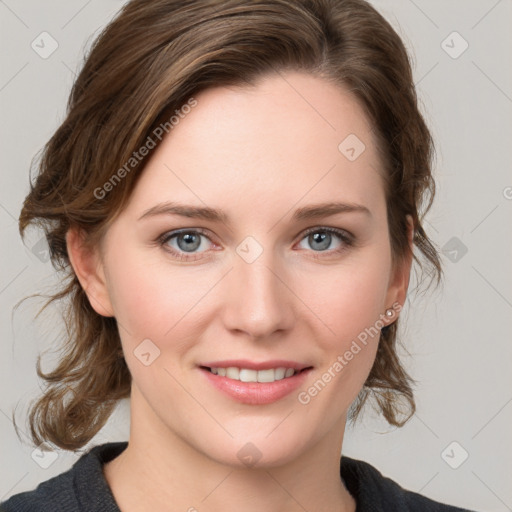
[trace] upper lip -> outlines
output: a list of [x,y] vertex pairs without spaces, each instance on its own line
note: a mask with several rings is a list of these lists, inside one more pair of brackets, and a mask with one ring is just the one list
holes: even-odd
[[241,359],[235,360],[222,360],[202,363],[198,366],[202,366],[210,368],[224,368],[233,367],[257,370],[275,369],[281,367],[288,368],[292,368],[298,371],[311,367],[310,365],[288,360],[271,360],[258,362]]

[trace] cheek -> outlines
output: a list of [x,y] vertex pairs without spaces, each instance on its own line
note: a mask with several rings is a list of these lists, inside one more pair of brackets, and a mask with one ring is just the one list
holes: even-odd
[[184,353],[192,341],[199,322],[198,317],[201,313],[202,299],[208,299],[205,295],[215,284],[218,278],[212,273],[200,272],[192,267],[179,268],[161,261],[154,263],[141,252],[137,257],[136,251],[131,257],[127,251],[119,263],[111,267],[109,278],[111,285],[109,291],[125,349],[132,350],[145,339],[150,339],[164,352],[166,340],[173,340],[172,351],[174,356]]
[[160,337],[162,332],[171,328],[179,312],[180,294],[180,282],[173,281],[164,269],[159,268],[143,257],[135,250],[127,248],[117,251],[111,250],[108,269],[109,293],[117,322],[123,338],[129,337],[135,342],[142,339]]
[[334,348],[343,349],[346,343],[357,337],[360,333],[375,325],[380,318],[387,306],[385,300],[389,282],[389,268],[390,258],[389,254],[373,251],[362,251],[341,265],[334,267],[328,267],[316,272],[314,279],[299,279],[300,287],[297,294],[321,322],[325,335],[321,338],[326,346],[330,345]]
[[304,391],[299,400],[301,404],[315,403],[313,408],[319,416],[333,421],[340,410],[346,410],[359,393],[366,380],[374,362],[380,337],[381,319],[385,309],[385,299],[388,286],[389,274],[390,254],[379,250],[362,251],[335,269],[331,268],[315,276],[315,286],[304,286],[299,294],[321,320],[315,338],[316,344],[321,350],[321,361],[319,372],[314,383]]
[[374,362],[380,337],[380,326],[376,329],[376,323],[382,313],[388,282],[387,264],[390,260],[376,250],[361,253],[347,264],[317,275],[314,286],[303,287],[302,292],[306,302],[322,321],[316,331],[315,344],[321,349],[318,370],[314,376],[300,392],[297,398],[302,411],[312,423],[322,425],[317,435],[325,433],[339,420],[340,414],[347,411],[363,387]]

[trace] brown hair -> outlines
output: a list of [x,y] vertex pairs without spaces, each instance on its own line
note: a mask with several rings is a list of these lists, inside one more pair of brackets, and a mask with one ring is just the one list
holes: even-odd
[[[91,246],[98,243],[117,214],[123,209],[148,159],[142,160],[104,195],[97,192],[127,163],[152,133],[193,95],[213,86],[254,84],[261,76],[286,70],[300,70],[328,79],[351,91],[366,111],[377,136],[382,155],[389,231],[393,261],[396,265],[410,254],[407,238],[406,214],[410,214],[414,222],[414,243],[439,283],[443,275],[437,251],[420,223],[433,201],[435,186],[431,173],[432,139],[418,108],[409,59],[400,37],[375,9],[362,0],[133,0],[127,3],[96,40],[71,91],[66,118],[43,149],[37,177],[21,209],[19,224],[21,237],[30,223],[44,229],[53,266],[64,274],[63,287],[42,306],[64,299],[66,334],[60,359],[54,370],[43,374],[38,356],[37,374],[48,383],[42,396],[31,406],[29,421],[33,443],[38,444],[47,440],[64,449],[72,450],[84,446],[105,424],[119,399],[130,397],[131,376],[122,355],[120,339],[115,318],[102,317],[94,311],[69,262],[65,236],[71,226],[80,229]],[[349,417],[354,421],[368,397],[373,394],[388,423],[401,427],[416,409],[410,379],[396,353],[397,321],[382,330],[375,363]],[[413,253],[414,260],[423,268],[422,261]],[[400,410],[405,398],[406,410]]]

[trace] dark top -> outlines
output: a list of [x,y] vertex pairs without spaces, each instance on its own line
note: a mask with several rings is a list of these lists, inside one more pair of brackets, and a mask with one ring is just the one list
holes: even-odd
[[[114,442],[96,446],[80,457],[69,470],[39,484],[35,490],[20,493],[12,496],[0,505],[0,512],[120,512],[102,470],[102,465],[118,456],[127,446],[128,442]],[[340,464],[340,474],[348,490],[357,502],[357,512],[468,512],[468,510],[438,503],[416,493],[405,490],[393,481],[385,477],[376,469],[368,463],[342,456]]]

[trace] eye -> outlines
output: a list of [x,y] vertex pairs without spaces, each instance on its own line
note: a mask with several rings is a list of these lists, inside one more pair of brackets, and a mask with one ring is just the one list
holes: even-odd
[[204,249],[208,244],[202,243],[205,239],[211,242],[211,241],[204,231],[187,229],[185,230],[170,232],[163,234],[159,239],[160,244],[164,247],[164,249],[170,252],[179,259],[192,261],[198,258],[194,256],[200,248]]
[[[204,230],[198,229],[184,229],[179,231],[166,232],[158,238],[159,244],[168,252],[178,259],[185,261],[194,261],[201,258],[201,254],[208,251],[208,245],[213,243]],[[320,258],[345,251],[354,244],[353,236],[344,230],[328,227],[314,227],[306,231],[301,240],[301,244],[305,241],[309,244],[313,253],[327,253],[323,254],[312,255],[313,258]],[[337,237],[338,241],[338,248],[332,248],[332,243]]]
[[[301,243],[304,241],[313,249],[313,252],[326,252],[329,254],[340,253],[348,249],[354,243],[352,235],[340,229],[327,227],[315,227],[306,231]],[[337,248],[332,248],[332,241],[337,237],[340,242]],[[316,255],[312,257],[318,258],[323,256]]]

